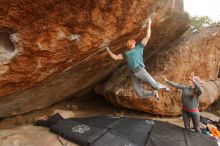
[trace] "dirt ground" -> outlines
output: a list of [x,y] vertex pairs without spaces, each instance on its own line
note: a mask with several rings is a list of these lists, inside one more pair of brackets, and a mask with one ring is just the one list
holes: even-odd
[[[147,119],[151,119],[165,121],[181,126],[183,126],[182,118],[181,116],[177,117],[164,117],[153,115],[148,114],[148,113],[137,111],[124,108],[115,106],[106,101],[104,98],[94,94],[88,97],[80,98],[75,98],[53,105],[50,107],[40,110],[35,111],[22,115],[1,119],[0,124],[0,130],[2,130],[14,128],[31,124],[38,119],[39,119],[46,116],[50,116],[53,112],[57,110],[61,110],[68,111],[67,114],[68,113],[67,117],[71,116],[72,117],[78,117],[99,116],[106,116],[135,117]],[[215,107],[213,107],[214,109],[209,108],[208,112],[202,112],[201,115],[208,117],[214,120],[218,120],[220,118],[219,117],[213,114],[209,113],[209,112],[214,111],[216,111],[213,113],[218,113],[218,112]]]

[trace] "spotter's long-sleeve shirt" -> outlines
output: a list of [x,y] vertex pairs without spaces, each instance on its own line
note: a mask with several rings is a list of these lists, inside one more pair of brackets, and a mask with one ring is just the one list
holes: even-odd
[[195,86],[195,89],[192,88],[185,85],[181,85],[177,83],[167,80],[166,82],[172,86],[176,87],[178,89],[182,90],[182,99],[183,109],[184,109],[190,112],[198,111],[199,103],[199,98],[203,91],[199,83],[195,82],[193,82]]

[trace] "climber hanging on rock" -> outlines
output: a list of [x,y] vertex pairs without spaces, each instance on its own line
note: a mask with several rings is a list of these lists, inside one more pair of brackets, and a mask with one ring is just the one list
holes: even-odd
[[[133,82],[134,88],[138,96],[143,98],[147,98],[153,96],[154,96],[158,99],[159,99],[158,92],[155,90],[161,90],[161,89],[166,91],[169,92],[170,90],[168,87],[160,83],[156,82],[154,78],[145,70],[145,67],[143,59],[143,51],[147,43],[150,38],[151,34],[151,19],[147,19],[142,27],[145,28],[147,25],[148,22],[147,32],[146,36],[142,39],[141,43],[137,43],[136,45],[136,41],[133,39],[129,39],[126,44],[128,50],[123,53],[117,55],[111,52],[111,51],[107,45],[106,48],[106,49],[111,57],[112,58],[115,60],[127,59],[127,64],[130,71]],[[142,81],[149,84],[155,89],[154,91],[150,91],[144,90],[141,84],[141,80]]]

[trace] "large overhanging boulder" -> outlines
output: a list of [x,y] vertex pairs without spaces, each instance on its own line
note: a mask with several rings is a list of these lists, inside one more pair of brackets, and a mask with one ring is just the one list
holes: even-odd
[[146,51],[146,58],[152,55],[185,32],[189,26],[189,22],[188,15],[183,12],[183,0],[131,0],[133,1],[117,0],[110,1],[104,0],[72,0],[74,1],[64,0],[59,1],[53,0],[0,0],[0,34],[4,43],[1,48],[0,71],[0,117],[4,117],[19,114],[46,107],[52,104],[65,99],[69,96],[79,96],[84,94],[91,90],[96,85],[107,78],[117,67],[124,62],[113,63],[104,49],[99,47],[109,42],[113,52],[123,52],[126,40],[131,37],[139,39],[147,32],[144,31],[140,32],[141,24],[147,17],[151,15],[153,20],[152,29],[152,37],[149,43],[149,47]]
[[[220,60],[220,26],[216,26],[214,27],[206,28],[198,32],[193,34],[187,35],[183,37],[174,43],[169,48],[159,52],[146,62],[147,69],[154,78],[160,82],[163,82],[160,75],[166,75],[169,80],[180,83],[187,84],[188,78],[192,71],[206,81],[202,86],[204,90],[204,92],[200,98],[200,109],[203,110],[209,106],[219,97],[220,93],[220,79],[218,79]],[[134,90],[133,85],[126,66],[123,66],[115,72],[111,78],[106,82],[102,85],[96,87],[96,92],[106,97],[113,104],[133,109],[135,109],[147,112],[154,114],[163,115],[181,115],[181,93],[174,88],[171,88],[171,93],[160,92],[160,100],[158,101],[154,98],[144,99],[140,99],[136,94]],[[145,85],[145,89],[152,90],[149,86]]]

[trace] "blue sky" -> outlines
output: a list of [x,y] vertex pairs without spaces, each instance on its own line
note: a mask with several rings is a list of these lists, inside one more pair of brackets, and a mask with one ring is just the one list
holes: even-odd
[[195,16],[208,16],[214,20],[220,20],[220,0],[184,0],[184,7],[187,12],[189,12],[190,15]]

